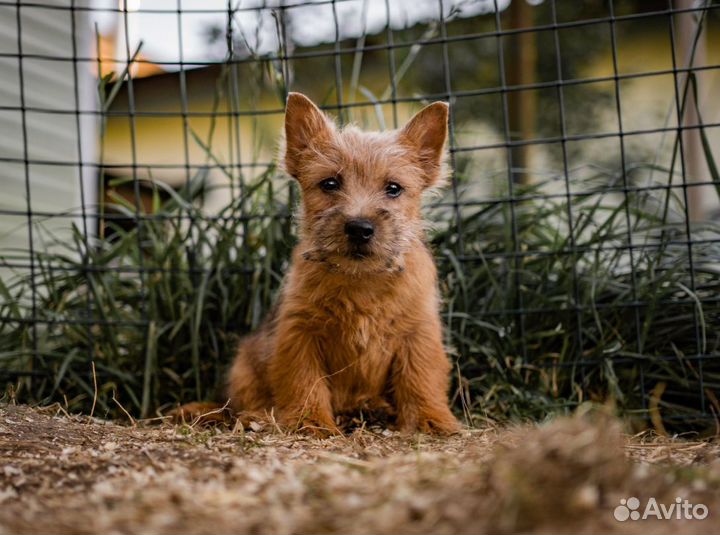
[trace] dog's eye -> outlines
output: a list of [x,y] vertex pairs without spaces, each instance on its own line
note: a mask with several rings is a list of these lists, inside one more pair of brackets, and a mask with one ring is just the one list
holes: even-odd
[[394,198],[398,197],[403,191],[403,187],[394,182],[389,182],[385,188],[386,195],[389,197]]
[[340,183],[338,179],[333,177],[322,180],[319,184],[320,188],[325,192],[332,192],[336,191],[340,189]]

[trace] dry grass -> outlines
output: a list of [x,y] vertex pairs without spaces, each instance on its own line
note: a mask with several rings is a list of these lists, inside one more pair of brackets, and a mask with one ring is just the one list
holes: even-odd
[[[0,405],[0,533],[410,533],[553,532],[706,533],[714,531],[720,504],[720,448],[716,442],[622,435],[619,424],[600,415],[560,419],[546,425],[474,430],[446,439],[423,436],[406,437],[386,431],[359,430],[349,436],[320,439],[284,434],[270,428],[246,432],[184,426],[126,426],[90,418],[64,415],[60,409],[34,409],[24,406]],[[645,521],[618,523],[611,514],[621,498],[635,495],[643,501],[651,496],[670,504],[676,495],[709,506],[710,516],[704,521]]]

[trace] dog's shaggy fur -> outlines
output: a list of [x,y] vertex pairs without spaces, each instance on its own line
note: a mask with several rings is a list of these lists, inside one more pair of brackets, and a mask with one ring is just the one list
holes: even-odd
[[[287,172],[299,182],[303,196],[299,240],[275,310],[259,331],[242,341],[229,375],[227,395],[234,411],[250,414],[272,411],[281,424],[318,433],[337,432],[335,415],[365,409],[382,409],[390,415],[400,430],[451,433],[460,427],[448,407],[447,394],[450,366],[443,347],[436,272],[430,251],[426,248],[420,209],[422,192],[443,180],[444,147],[447,134],[448,106],[440,101],[424,108],[401,130],[383,133],[367,133],[350,126],[340,130],[305,96],[292,92],[288,98],[285,125],[285,164]],[[374,233],[367,243],[356,244],[348,237],[347,223],[361,219],[372,226]],[[331,177],[335,190],[322,183]]]
[[[298,243],[275,310],[258,331],[242,340],[228,377],[227,400],[242,423],[272,415],[284,426],[321,435],[339,432],[336,417],[362,410],[389,417],[399,430],[450,434],[460,428],[448,406],[447,393],[450,366],[443,347],[436,269],[426,244],[420,209],[422,192],[443,182],[448,106],[438,101],[421,110],[401,130],[383,133],[367,133],[350,126],[341,130],[306,97],[294,92],[288,97],[285,126],[285,167],[301,186],[303,199]],[[201,417],[205,420],[222,420],[227,411],[213,403],[189,403],[173,412],[179,418]]]

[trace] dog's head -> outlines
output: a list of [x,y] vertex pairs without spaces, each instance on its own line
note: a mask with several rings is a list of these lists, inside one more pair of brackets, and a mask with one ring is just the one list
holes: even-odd
[[300,222],[301,244],[305,260],[327,263],[335,269],[351,273],[402,270],[403,255],[409,248],[419,245],[423,230],[420,209],[422,192],[440,183],[444,177],[444,147],[447,134],[448,106],[441,102],[431,104],[416,114],[402,129],[388,132],[363,132],[351,126],[340,129],[304,95],[292,92],[288,97],[285,122],[285,168],[301,185],[303,201]]

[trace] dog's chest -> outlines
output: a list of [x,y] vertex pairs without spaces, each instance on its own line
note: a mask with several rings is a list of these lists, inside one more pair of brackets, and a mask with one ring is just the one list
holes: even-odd
[[383,361],[391,358],[390,349],[392,345],[392,320],[384,317],[371,314],[355,314],[332,322],[332,336],[326,336],[325,351],[333,366],[343,366],[360,364],[361,368],[368,364],[374,367],[381,365]]
[[386,314],[387,310],[379,309],[364,310],[355,308],[351,313],[329,319],[328,324],[332,330],[323,340],[323,355],[334,402],[336,409],[354,409],[366,401],[382,396],[386,388],[395,346],[392,331],[393,319]]
[[385,335],[384,330],[378,323],[378,319],[368,315],[355,314],[340,327],[344,335],[341,343],[346,346],[344,349],[349,352],[361,354],[374,349],[372,342],[377,340]]

